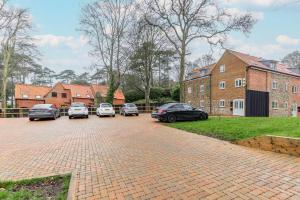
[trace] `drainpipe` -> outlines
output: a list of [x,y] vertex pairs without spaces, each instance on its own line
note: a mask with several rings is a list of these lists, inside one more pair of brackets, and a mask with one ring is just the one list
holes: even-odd
[[209,77],[210,87],[210,109],[209,107],[210,111],[210,114],[212,114],[212,80],[211,76],[212,76],[210,73]]

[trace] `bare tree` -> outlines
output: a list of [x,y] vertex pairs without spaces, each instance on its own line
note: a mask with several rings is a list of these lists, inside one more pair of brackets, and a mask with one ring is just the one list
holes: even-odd
[[15,56],[18,55],[32,55],[35,49],[35,46],[32,38],[31,38],[29,33],[32,27],[30,17],[28,11],[24,9],[8,8],[3,8],[6,14],[4,17],[8,18],[4,20],[6,23],[1,30],[1,43],[2,63],[3,67],[2,78],[2,99],[3,107],[6,108],[7,104],[6,105],[7,97],[7,83],[10,75],[13,71],[13,69],[17,62],[21,62],[24,56]]
[[113,102],[114,92],[117,90],[121,83],[122,78],[127,69],[129,57],[126,35],[127,36],[130,25],[132,12],[133,12],[132,0],[103,0],[88,4],[82,10],[81,25],[81,29],[89,39],[89,43],[93,49],[91,53],[102,65],[108,76],[109,90],[107,98],[107,102]]
[[145,0],[151,14],[146,16],[145,18],[149,24],[157,27],[164,32],[165,35],[174,47],[179,55],[180,63],[179,81],[180,85],[180,100],[184,102],[184,88],[183,83],[185,74],[186,56],[189,52],[188,47],[194,40],[199,39],[205,41],[210,45],[214,45],[223,44],[229,32],[234,31],[241,31],[248,34],[255,21],[252,16],[248,13],[240,15],[235,15],[219,7],[217,2],[214,0]]

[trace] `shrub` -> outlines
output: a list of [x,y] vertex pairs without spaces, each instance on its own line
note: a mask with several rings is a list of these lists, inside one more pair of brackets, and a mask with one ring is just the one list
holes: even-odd
[[140,91],[136,90],[128,90],[130,91],[126,91],[125,94],[126,102],[134,102],[141,99],[144,99],[144,93]]
[[180,101],[180,88],[178,84],[177,86],[175,86],[172,90],[171,95],[172,99],[176,101]]

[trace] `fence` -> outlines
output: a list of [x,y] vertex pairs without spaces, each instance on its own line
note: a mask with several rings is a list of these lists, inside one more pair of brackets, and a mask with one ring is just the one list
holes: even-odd
[[[13,108],[1,109],[0,107],[0,118],[17,118],[28,117],[28,114],[30,109],[26,108]],[[152,112],[155,108],[161,105],[162,104],[151,104],[150,106],[146,106],[142,104],[138,104],[137,107],[139,111],[139,113],[148,113]],[[61,116],[68,116],[68,108],[60,108],[60,112]],[[89,115],[96,115],[96,111],[97,107],[89,107]],[[116,105],[115,104],[114,108],[117,114],[120,112],[121,104],[120,106]]]

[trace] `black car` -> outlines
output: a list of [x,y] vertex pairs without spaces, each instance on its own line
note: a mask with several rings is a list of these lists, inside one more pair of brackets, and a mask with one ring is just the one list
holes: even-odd
[[191,105],[183,103],[170,103],[159,107],[154,111],[151,113],[152,118],[158,119],[159,121],[166,122],[170,122],[170,123],[178,121],[185,121],[200,120],[204,120],[208,119],[208,114],[205,112],[199,109],[193,108]]
[[56,118],[60,117],[60,112],[58,108],[55,105],[51,104],[36,104],[38,105],[34,105],[29,111],[29,120],[32,121],[35,119],[45,119],[47,118],[55,120]]

